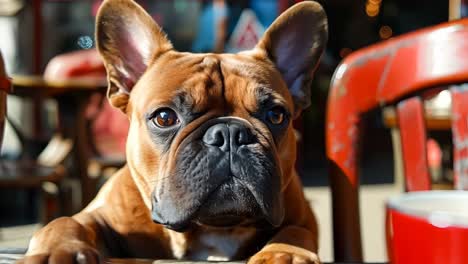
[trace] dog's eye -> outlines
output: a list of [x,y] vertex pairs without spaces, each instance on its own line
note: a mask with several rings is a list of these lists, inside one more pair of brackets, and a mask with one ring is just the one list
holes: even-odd
[[158,110],[155,114],[152,120],[152,121],[155,125],[159,127],[164,128],[176,125],[179,121],[179,120],[176,113],[171,109],[167,108],[163,108],[163,109]]
[[285,119],[285,111],[282,107],[278,106],[277,106],[275,107],[274,107],[270,110],[267,113],[267,119],[270,123],[275,125],[279,125],[283,123]]

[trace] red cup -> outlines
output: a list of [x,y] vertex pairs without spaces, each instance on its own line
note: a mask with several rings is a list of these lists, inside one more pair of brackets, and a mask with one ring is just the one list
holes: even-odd
[[387,202],[387,248],[390,262],[395,264],[408,263],[414,264],[421,263],[428,264],[433,263],[435,264],[468,263],[468,191],[427,191],[423,192],[415,192],[407,193],[392,199]]

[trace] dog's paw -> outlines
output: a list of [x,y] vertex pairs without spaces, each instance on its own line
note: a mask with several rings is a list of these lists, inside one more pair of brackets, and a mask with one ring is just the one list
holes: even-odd
[[316,254],[305,249],[289,245],[281,244],[283,245],[276,245],[272,247],[267,246],[262,250],[249,259],[248,264],[312,264],[320,264],[319,258]]
[[97,250],[91,247],[84,245],[62,245],[47,252],[29,253],[22,259],[16,263],[26,264],[61,263],[94,264],[101,263],[99,254]]

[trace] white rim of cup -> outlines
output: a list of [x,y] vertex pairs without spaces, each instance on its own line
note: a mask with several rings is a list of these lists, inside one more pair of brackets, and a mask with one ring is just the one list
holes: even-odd
[[452,227],[459,227],[468,228],[468,213],[466,216],[462,215],[451,214],[450,212],[442,210],[429,210],[412,208],[408,208],[408,206],[405,202],[424,200],[440,199],[455,200],[462,200],[466,206],[468,212],[468,191],[457,191],[424,191],[410,192],[399,195],[399,196],[390,198],[387,202],[387,208],[391,209],[404,214],[414,217],[429,221],[433,225],[441,228]]

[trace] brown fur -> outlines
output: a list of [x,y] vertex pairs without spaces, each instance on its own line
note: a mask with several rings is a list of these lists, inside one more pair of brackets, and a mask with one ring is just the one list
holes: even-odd
[[[277,102],[296,115],[302,110],[303,103],[291,95],[288,85],[277,68],[275,44],[285,24],[303,17],[316,17],[319,22],[325,17],[322,9],[316,4],[311,3],[298,5],[280,17],[268,31],[256,49],[238,54],[201,54],[183,53],[175,51],[160,29],[142,9],[128,0],[107,0],[98,16],[98,46],[108,72],[110,102],[128,115],[130,126],[127,144],[127,164],[108,181],[91,204],[76,216],[56,219],[33,236],[24,263],[59,260],[62,264],[82,257],[89,263],[96,263],[98,254],[115,257],[164,258],[183,258],[196,259],[226,254],[228,259],[244,259],[251,256],[249,263],[317,263],[318,236],[316,220],[304,196],[299,178],[294,168],[296,148],[294,131],[291,122],[280,142],[275,142],[265,124],[250,115],[259,108],[256,98],[262,87],[267,87]],[[180,234],[153,222],[150,214],[152,193],[174,167],[178,146],[195,129],[208,120],[218,116],[232,116],[241,118],[252,124],[261,144],[271,146],[281,170],[282,196],[285,207],[284,221],[275,233],[240,227],[224,229],[199,226]],[[194,110],[205,114],[185,126],[177,135],[166,152],[156,148],[146,130],[145,113],[159,106],[170,103],[173,98],[181,94],[190,95]],[[122,75],[122,65],[127,58],[118,48],[119,33],[129,22],[132,29],[137,28],[139,36],[149,39],[153,48],[136,63],[134,68],[126,68],[128,75]],[[310,47],[304,56],[309,64],[303,69],[305,76],[311,75],[320,55]],[[314,40],[309,45],[323,48],[324,39]],[[307,77],[302,85],[306,86],[311,77]],[[137,42],[136,51],[141,48]]]

